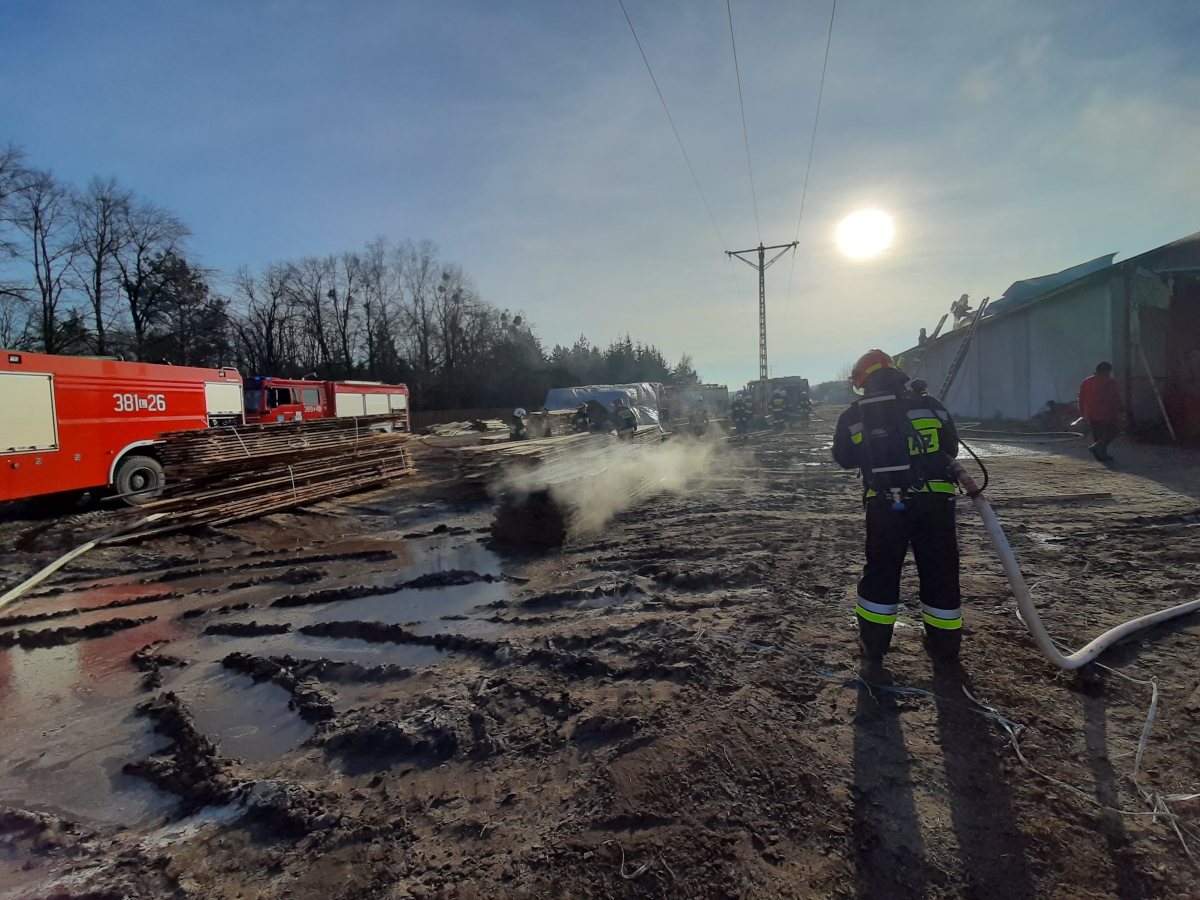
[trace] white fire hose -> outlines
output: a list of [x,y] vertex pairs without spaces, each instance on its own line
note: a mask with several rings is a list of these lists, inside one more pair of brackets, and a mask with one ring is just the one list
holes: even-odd
[[1044,627],[1010,546],[992,508],[972,478],[957,461],[950,461],[960,483],[967,491],[987,531],[1015,595],[1021,616],[1039,649],[1052,663],[1065,670],[1077,669],[1092,661],[1111,645],[1132,634],[1144,629],[1192,612],[1200,611],[1200,599],[1195,600],[1133,619],[1109,630],[1091,641],[1077,652],[1064,656],[1058,649]]
[[18,598],[70,562],[81,555],[113,538],[126,534],[163,517],[166,513],[155,513],[127,524],[111,532],[86,543],[68,552],[17,586],[0,596],[0,609]]

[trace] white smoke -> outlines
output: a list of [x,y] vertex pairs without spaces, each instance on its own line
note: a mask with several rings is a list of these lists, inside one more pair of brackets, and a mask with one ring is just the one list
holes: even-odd
[[571,536],[598,532],[616,515],[648,496],[667,493],[681,493],[699,483],[713,470],[716,444],[709,441],[675,440],[659,443],[634,443],[597,435],[595,440],[568,450],[566,455],[545,463],[535,469],[510,471],[494,490],[495,494],[508,500],[520,500],[536,492],[548,491],[551,498],[563,513]]

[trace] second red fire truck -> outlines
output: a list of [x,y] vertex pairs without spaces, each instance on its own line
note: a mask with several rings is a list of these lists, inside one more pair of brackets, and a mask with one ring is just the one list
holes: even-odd
[[248,423],[286,422],[325,418],[392,416],[390,426],[396,430],[408,430],[409,412],[409,392],[406,386],[363,381],[319,381],[258,377],[244,380],[245,416]]

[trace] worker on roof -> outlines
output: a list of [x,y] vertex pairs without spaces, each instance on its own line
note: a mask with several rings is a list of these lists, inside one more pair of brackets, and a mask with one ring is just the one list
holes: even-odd
[[524,418],[527,411],[523,408],[515,408],[510,426],[510,440],[525,440],[529,438],[529,433]]
[[637,430],[637,420],[636,413],[630,408],[619,397],[613,400],[613,410],[618,436],[623,437],[632,436]]
[[886,353],[874,349],[857,360],[850,378],[855,392],[863,394],[840,417],[835,430],[832,454],[842,468],[860,468],[863,476],[866,521],[865,566],[858,587],[857,618],[865,671],[876,671],[889,647],[899,607],[900,577],[909,545],[912,549],[919,575],[926,648],[937,664],[957,661],[962,625],[959,579],[959,557],[955,526],[955,478],[949,463],[958,453],[958,438],[953,420],[941,403],[931,396],[904,391],[908,377],[898,370]]
[[1107,452],[1108,444],[1121,433],[1121,422],[1124,406],[1119,387],[1112,375],[1113,367],[1110,362],[1101,362],[1095,367],[1095,372],[1081,383],[1079,390],[1079,408],[1082,417],[1088,421],[1094,441],[1088,449],[1098,461],[1107,462],[1113,459]]
[[589,430],[590,426],[590,422],[587,405],[586,403],[581,403],[578,407],[573,416],[571,421],[574,431],[579,432],[585,432]]

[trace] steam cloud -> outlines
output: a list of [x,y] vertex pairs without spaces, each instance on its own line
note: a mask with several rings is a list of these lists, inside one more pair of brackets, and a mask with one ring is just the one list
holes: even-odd
[[594,444],[581,451],[544,464],[533,470],[509,472],[494,492],[508,503],[520,503],[535,493],[547,492],[564,519],[570,537],[600,531],[617,514],[647,496],[666,493],[681,493],[701,480],[712,471],[715,460],[714,444],[710,442],[682,441],[650,444],[629,443],[598,436]]

